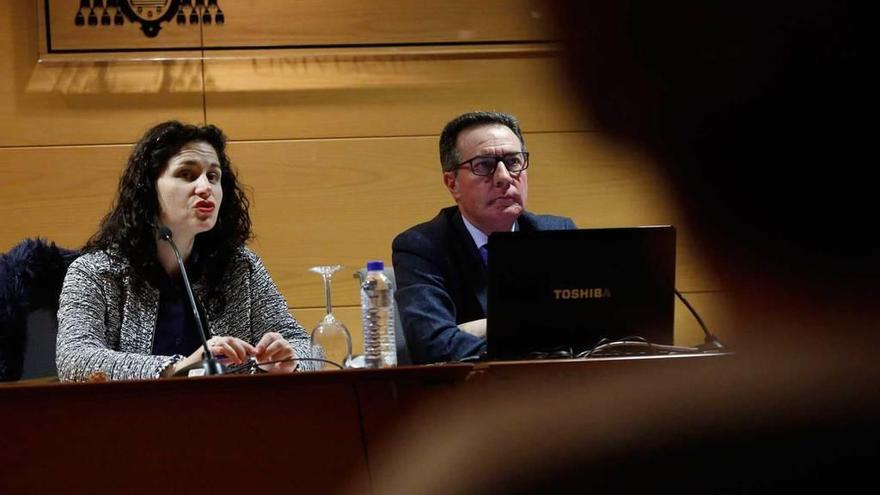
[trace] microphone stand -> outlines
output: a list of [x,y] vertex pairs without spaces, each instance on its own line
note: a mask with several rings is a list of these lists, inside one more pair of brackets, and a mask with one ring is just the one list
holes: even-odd
[[704,333],[705,337],[703,343],[695,347],[702,352],[723,352],[726,348],[716,336],[709,331],[702,319],[691,305],[677,289],[674,290],[675,295],[684,303],[687,308],[696,319]]
[[185,287],[189,302],[193,312],[198,330],[203,346],[204,357],[200,366],[204,371],[204,375],[220,375],[224,373],[223,365],[213,357],[207,342],[201,316],[198,312],[194,296],[185,268],[184,264],[177,247],[173,241],[171,231],[167,227],[163,226],[159,230],[160,238],[169,243],[175,255]]

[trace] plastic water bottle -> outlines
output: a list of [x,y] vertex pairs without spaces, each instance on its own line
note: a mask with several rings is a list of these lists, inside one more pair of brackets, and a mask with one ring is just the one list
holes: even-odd
[[394,318],[394,307],[393,288],[391,282],[384,274],[384,261],[368,261],[367,266],[367,272],[361,287],[361,301],[364,342],[365,367],[369,368],[392,367],[397,365]]

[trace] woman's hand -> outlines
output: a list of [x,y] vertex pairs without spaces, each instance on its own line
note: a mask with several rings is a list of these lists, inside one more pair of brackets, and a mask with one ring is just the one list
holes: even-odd
[[[220,362],[225,365],[236,365],[245,363],[249,356],[257,355],[257,348],[245,341],[234,337],[224,336],[215,336],[207,341],[210,351],[214,356],[219,358]],[[200,352],[200,349],[195,352]]]
[[[280,334],[276,332],[271,332],[263,335],[256,347],[238,338],[226,336],[215,336],[207,341],[212,354],[219,359],[222,364],[227,365],[244,364],[251,355],[259,362],[266,362],[287,360],[296,357],[294,352],[288,341]],[[183,369],[200,362],[203,358],[204,352],[201,346],[190,355],[174,364],[167,372],[166,376],[171,376]],[[290,373],[295,371],[297,364],[294,360],[260,366],[265,371],[271,373]]]
[[[286,339],[280,334],[276,332],[270,332],[263,335],[256,347],[255,354],[258,363],[286,360],[296,357],[294,350]],[[286,361],[260,366],[260,368],[269,373],[291,373],[295,371],[297,365],[296,361]]]
[[[207,341],[211,353],[216,357],[220,357],[219,361],[224,365],[233,364],[240,364],[246,362],[249,356],[256,354],[256,348],[250,344],[238,338],[225,336],[215,336]],[[200,345],[193,353],[175,363],[166,370],[163,376],[174,376],[180,371],[202,361],[204,357],[204,349]]]

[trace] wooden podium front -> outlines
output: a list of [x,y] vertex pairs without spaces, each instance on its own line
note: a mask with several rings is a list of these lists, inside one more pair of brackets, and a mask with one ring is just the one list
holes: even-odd
[[375,370],[352,370],[286,375],[226,376],[206,378],[76,384],[15,385],[0,388],[0,415],[3,427],[0,461],[0,493],[202,493],[218,490],[228,493],[334,493],[347,475],[368,480],[369,441],[409,403],[463,381],[472,368],[469,364]]
[[[398,461],[388,456],[386,439],[403,423],[416,423],[427,405],[440,414],[475,397],[503,393],[525,383],[570,380],[573,391],[585,383],[616,373],[686,366],[715,359],[702,356],[691,358],[622,359],[464,364],[401,367],[391,369],[334,371],[286,375],[226,376],[201,378],[76,384],[48,383],[18,383],[0,387],[0,415],[3,427],[0,461],[0,493],[200,493],[219,491],[230,493],[383,493],[400,471],[386,468]],[[426,470],[431,466],[406,466],[407,470]]]

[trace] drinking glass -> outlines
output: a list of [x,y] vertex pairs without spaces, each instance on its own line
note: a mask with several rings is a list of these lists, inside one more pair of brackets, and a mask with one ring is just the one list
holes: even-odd
[[317,362],[315,368],[319,370],[344,368],[350,366],[352,347],[351,336],[346,326],[333,315],[331,300],[331,280],[332,274],[340,269],[341,265],[313,266],[310,271],[320,274],[323,278],[326,306],[326,314],[313,330],[311,334],[311,343],[312,357],[329,360],[339,365],[334,367],[331,363]]

